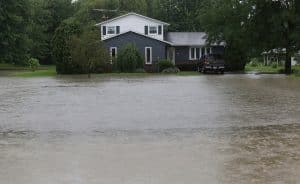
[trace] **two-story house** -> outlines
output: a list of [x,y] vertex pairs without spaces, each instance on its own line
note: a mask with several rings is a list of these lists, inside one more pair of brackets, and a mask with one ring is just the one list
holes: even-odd
[[165,32],[166,29],[169,24],[165,22],[134,13],[129,13],[97,24],[101,29],[101,37],[112,58],[117,57],[119,50],[128,43],[134,43],[144,58],[145,70],[150,71],[157,71],[156,63],[160,60],[164,59],[168,59],[181,69],[193,69],[196,63],[203,55],[211,53],[218,53],[222,54],[225,48],[221,45],[206,45],[206,34],[202,32]]

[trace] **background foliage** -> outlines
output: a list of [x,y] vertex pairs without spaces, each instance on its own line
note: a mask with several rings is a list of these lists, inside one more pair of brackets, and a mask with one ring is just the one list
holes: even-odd
[[119,72],[134,72],[138,69],[140,69],[144,67],[143,64],[143,59],[136,47],[136,46],[132,44],[129,44],[123,47],[118,55],[117,62],[117,67]]
[[[259,57],[261,52],[276,48],[286,48],[286,73],[290,73],[290,58],[300,47],[300,0],[294,0],[179,0],[78,0],[72,3],[72,0],[20,0],[8,1],[0,0],[0,62],[5,63],[12,63],[20,65],[24,65],[29,58],[37,58],[41,64],[57,64],[58,68],[67,63],[70,58],[70,52],[68,42],[72,36],[80,35],[87,26],[104,20],[103,18],[111,18],[127,12],[131,11],[162,20],[170,23],[169,31],[203,31],[207,32],[210,43],[219,42],[223,42],[227,44],[226,57],[228,66],[234,69],[243,69],[246,62],[250,61],[250,58]],[[114,11],[96,11],[93,9],[106,9]]]

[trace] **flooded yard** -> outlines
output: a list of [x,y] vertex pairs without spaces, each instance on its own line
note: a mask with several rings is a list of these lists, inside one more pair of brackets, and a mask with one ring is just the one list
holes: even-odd
[[177,76],[153,76],[143,77],[106,77],[96,76],[91,79],[80,77],[29,78],[0,77],[0,184],[62,184],[66,183],[79,184],[160,184],[238,183],[242,184],[257,183],[286,183],[295,184],[300,182],[300,80],[286,77],[282,75],[229,75],[219,76],[215,75],[183,77]]

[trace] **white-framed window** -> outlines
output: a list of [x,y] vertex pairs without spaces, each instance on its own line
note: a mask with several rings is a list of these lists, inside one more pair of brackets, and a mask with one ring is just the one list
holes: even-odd
[[199,49],[200,53],[199,55],[200,57],[201,58],[206,55],[211,54],[212,54],[212,48],[210,47],[202,47]]
[[157,26],[149,26],[149,34],[157,34],[158,33],[158,29]]
[[107,29],[107,34],[109,35],[116,34],[116,27],[114,26],[108,26]]
[[145,47],[145,64],[152,64],[152,47]]
[[195,47],[191,47],[189,53],[190,53],[189,56],[190,60],[196,60],[197,58],[197,49]]
[[111,64],[116,57],[117,59],[117,54],[118,50],[117,47],[110,47],[110,52],[111,60]]
[[212,48],[210,47],[190,47],[189,54],[189,59],[191,60],[195,60],[199,59],[208,54],[212,54]]

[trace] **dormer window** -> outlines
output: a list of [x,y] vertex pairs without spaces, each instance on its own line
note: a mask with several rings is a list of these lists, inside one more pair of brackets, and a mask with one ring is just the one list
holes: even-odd
[[157,27],[155,26],[149,26],[149,33],[152,34],[157,34],[158,30],[157,32]]
[[107,34],[116,34],[116,27],[114,26],[111,26],[107,27]]

